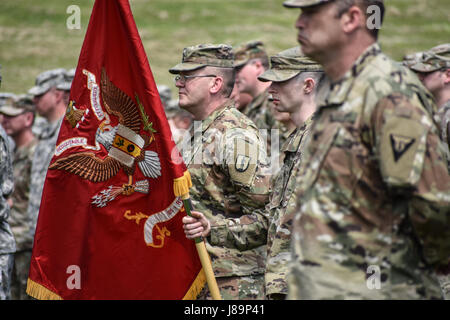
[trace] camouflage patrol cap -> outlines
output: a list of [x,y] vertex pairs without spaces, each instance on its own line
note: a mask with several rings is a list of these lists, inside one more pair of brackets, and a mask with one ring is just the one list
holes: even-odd
[[72,82],[75,75],[76,70],[77,69],[73,68],[69,70],[68,70],[63,74],[63,78],[61,82],[56,85],[56,88],[59,90],[66,91],[70,91],[71,89]]
[[64,80],[64,75],[66,72],[66,70],[62,68],[50,70],[40,73],[36,79],[35,86],[30,89],[28,93],[34,96],[38,96],[45,93],[53,87],[55,87],[59,84]]
[[293,78],[302,72],[316,72],[323,71],[322,66],[303,54],[299,46],[291,48],[281,52],[271,57],[271,65],[270,69],[266,71],[257,78],[261,81],[283,82]]
[[428,51],[424,52],[421,57],[420,61],[410,67],[413,71],[426,73],[435,71],[447,68],[450,68],[450,43],[447,43],[434,47]]
[[283,2],[283,6],[287,7],[288,8],[300,8],[313,6],[318,5],[324,3],[334,1],[332,0],[289,0]]
[[171,68],[169,72],[173,74],[177,74],[184,71],[191,71],[199,69],[206,66],[209,66],[225,68],[233,68],[234,58],[231,46],[224,44],[202,44],[184,48],[182,58],[182,62]]
[[269,59],[265,50],[263,42],[253,40],[242,44],[234,50],[235,61],[234,66],[236,67],[240,67],[244,65],[249,61],[253,59]]
[[9,99],[11,98],[15,98],[15,94],[7,92],[0,92],[0,107]]
[[181,110],[179,106],[178,107],[178,102],[175,100],[170,100],[164,110],[167,118],[168,119],[172,118]]
[[14,117],[28,111],[29,112],[35,112],[35,107],[33,103],[31,95],[22,94],[22,95],[11,97],[0,107],[0,113],[12,117]]
[[419,63],[423,55],[423,52],[416,52],[418,53],[409,54],[404,56],[401,64],[406,67],[409,68],[418,63]]
[[164,108],[166,109],[169,102],[172,98],[172,95],[171,90],[168,86],[164,85],[157,85],[157,89]]

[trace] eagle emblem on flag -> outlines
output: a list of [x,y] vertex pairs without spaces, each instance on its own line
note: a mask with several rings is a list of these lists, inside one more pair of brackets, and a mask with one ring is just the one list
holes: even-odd
[[[112,83],[103,68],[101,75],[100,89],[104,106],[107,111],[101,110],[102,116],[97,118],[102,119],[97,129],[95,137],[96,147],[83,145],[84,148],[98,150],[103,146],[108,153],[106,157],[102,158],[98,156],[92,151],[75,153],[58,159],[50,165],[49,169],[65,170],[93,182],[100,182],[107,181],[118,173],[121,168],[128,175],[128,181],[120,186],[110,186],[92,197],[92,204],[98,207],[103,207],[120,195],[130,195],[135,192],[148,193],[149,189],[148,180],[141,180],[133,183],[133,175],[138,166],[145,177],[154,178],[161,176],[161,164],[157,153],[146,149],[154,140],[154,130],[137,96],[136,97],[138,105],[127,95]],[[66,118],[73,126],[79,127],[89,113],[89,110],[75,109],[73,101],[68,107]],[[118,117],[118,124],[112,127],[110,118],[111,114]],[[149,134],[140,134],[142,122],[144,130]],[[99,113],[98,106],[96,112],[94,109],[94,114]]]

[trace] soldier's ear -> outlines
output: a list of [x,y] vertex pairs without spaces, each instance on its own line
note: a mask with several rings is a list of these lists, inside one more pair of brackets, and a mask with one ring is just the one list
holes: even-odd
[[211,82],[210,88],[210,92],[213,94],[215,94],[221,91],[224,85],[224,82],[222,77],[220,76],[216,76]]
[[366,17],[363,11],[358,6],[354,5],[355,6],[350,7],[347,12],[343,13],[341,17],[341,24],[344,32],[347,33],[351,33],[360,28],[364,28],[365,30],[365,25]]
[[34,116],[32,112],[27,112],[24,114],[25,118],[25,127],[31,127],[33,124]]
[[444,83],[445,85],[450,84],[450,68],[446,68],[448,69],[444,70]]
[[304,81],[303,90],[305,94],[311,94],[314,90],[316,84],[314,79],[310,78],[306,78]]

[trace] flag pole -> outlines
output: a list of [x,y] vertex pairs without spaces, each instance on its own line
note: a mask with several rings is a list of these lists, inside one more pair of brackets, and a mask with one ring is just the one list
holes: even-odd
[[[207,283],[212,297],[215,300],[222,300],[214,274],[212,267],[211,261],[208,253],[206,247],[203,237],[198,237],[194,239],[197,251],[205,274]],[[187,194],[182,195],[182,198],[186,212],[190,217],[191,215],[192,205],[190,201],[189,193],[185,193]]]

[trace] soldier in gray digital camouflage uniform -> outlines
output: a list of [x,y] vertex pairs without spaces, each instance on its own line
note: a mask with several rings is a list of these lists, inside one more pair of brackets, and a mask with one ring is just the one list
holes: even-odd
[[26,294],[26,288],[32,248],[33,242],[28,229],[30,226],[30,220],[27,214],[31,180],[30,176],[33,156],[37,141],[32,132],[32,126],[35,114],[35,109],[30,97],[25,95],[20,95],[9,105],[3,105],[0,109],[0,114],[4,115],[2,124],[7,134],[12,137],[15,143],[13,167],[15,186],[14,191],[10,197],[11,207],[9,222],[16,241],[16,246],[17,250],[14,256],[14,264],[11,288],[11,298],[21,300],[29,299],[31,297]]
[[35,149],[31,171],[31,181],[28,211],[28,215],[31,219],[30,236],[33,239],[38,216],[44,184],[48,167],[53,156],[60,127],[66,111],[65,96],[64,90],[57,89],[58,85],[65,82],[65,77],[66,71],[63,69],[55,69],[46,71],[38,75],[36,79],[36,85],[29,90],[29,94],[33,96],[33,101],[38,114],[47,120],[46,126],[43,129],[39,137],[39,142]]
[[[6,92],[0,92],[0,107],[2,106],[7,102],[12,101],[18,97],[15,94]],[[8,135],[8,140],[10,147],[11,150],[15,149],[14,148],[14,140],[9,136]],[[4,115],[0,114],[0,124]]]
[[442,294],[434,269],[448,264],[450,255],[450,181],[443,144],[440,139],[438,128],[432,117],[436,109],[431,96],[412,72],[383,54],[377,41],[378,28],[369,28],[366,23],[368,6],[376,5],[382,22],[384,11],[383,0],[293,0],[284,2],[285,7],[302,9],[296,23],[297,37],[304,53],[321,64],[330,82],[319,95],[317,115],[310,131],[311,139],[305,150],[296,190],[297,200],[292,235],[292,258],[288,280],[288,299],[421,299],[442,298]]
[[[446,145],[449,173],[450,171],[450,84],[450,44],[446,43],[435,47],[423,53],[420,60],[410,66],[411,70],[417,73],[424,86],[433,94],[438,107],[438,111],[435,117],[440,126],[441,132],[441,138]],[[438,275],[445,298],[450,301],[450,264],[445,268],[438,270]]]
[[[264,144],[254,123],[236,109],[233,101],[229,98],[234,86],[233,54],[231,46],[206,44],[184,48],[182,62],[168,71],[176,75],[176,85],[179,90],[179,106],[193,114],[194,123],[191,129],[190,150],[182,150],[183,157],[191,176],[193,185],[189,192],[195,211],[191,213],[195,216],[201,212],[214,222],[229,217],[239,217],[264,207],[268,199],[268,191],[269,177],[262,174],[262,167],[267,164]],[[229,248],[218,245],[212,245],[206,240],[206,247],[211,258],[214,273],[223,299],[262,299],[264,292],[265,245],[242,252],[237,248]],[[201,293],[200,298],[209,298],[209,290],[205,290]],[[198,236],[194,229],[192,237],[188,233],[186,237],[191,238]]]
[[268,299],[285,299],[288,290],[286,281],[287,267],[290,260],[290,245],[292,216],[285,213],[296,204],[295,190],[298,168],[302,160],[302,154],[309,137],[309,129],[313,121],[313,114],[315,110],[315,94],[317,89],[323,81],[323,71],[320,65],[303,55],[298,46],[284,51],[271,57],[271,68],[258,77],[260,81],[272,81],[269,90],[276,109],[289,114],[296,127],[280,150],[285,154],[282,168],[271,183],[269,202],[264,210],[256,210],[250,215],[243,216],[239,218],[218,220],[209,222],[205,217],[201,216],[197,220],[206,227],[202,234],[208,235],[208,239],[211,244],[239,248],[239,250],[247,250],[267,243],[267,257],[265,275],[265,294]]
[[[16,246],[14,237],[8,222],[8,218],[10,213],[10,207],[7,201],[7,199],[13,191],[14,185],[12,165],[12,153],[8,141],[8,137],[2,126],[0,124],[0,300],[10,299],[10,290],[11,276],[14,260],[14,254],[16,250]],[[0,88],[1,86],[1,74],[0,76]]]

